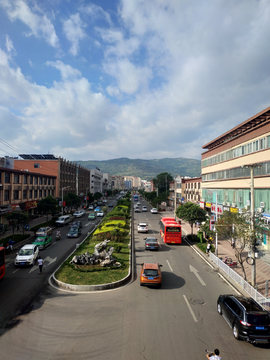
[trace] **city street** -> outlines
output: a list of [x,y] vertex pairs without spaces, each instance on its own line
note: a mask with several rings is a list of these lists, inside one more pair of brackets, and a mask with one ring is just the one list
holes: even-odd
[[[223,359],[265,359],[269,357],[269,345],[254,346],[245,342],[235,340],[231,330],[225,321],[216,311],[216,302],[219,295],[225,293],[234,293],[234,290],[221,280],[217,273],[196,255],[186,243],[179,246],[163,244],[159,234],[160,215],[147,212],[134,214],[134,228],[136,255],[136,273],[134,281],[128,285],[114,290],[98,292],[84,293],[69,292],[54,288],[44,282],[39,296],[25,314],[16,319],[17,325],[3,334],[0,339],[1,352],[0,359],[77,359],[148,360],[179,359],[183,360],[196,359],[205,359],[205,349],[219,348]],[[163,283],[161,289],[140,286],[139,278],[140,264],[145,261],[162,263]],[[138,222],[147,222],[149,229],[148,236],[153,236],[158,239],[160,246],[158,251],[144,251],[144,239],[148,234],[137,234],[137,226]]]

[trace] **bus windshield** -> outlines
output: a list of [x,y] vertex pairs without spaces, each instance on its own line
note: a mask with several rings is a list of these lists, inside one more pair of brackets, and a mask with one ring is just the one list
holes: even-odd
[[166,229],[167,232],[179,232],[182,230],[178,227],[167,226]]

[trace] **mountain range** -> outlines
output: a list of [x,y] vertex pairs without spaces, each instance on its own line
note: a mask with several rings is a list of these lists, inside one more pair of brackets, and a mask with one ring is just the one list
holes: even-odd
[[179,175],[182,177],[186,176],[193,177],[199,177],[201,174],[201,161],[194,159],[183,158],[168,158],[148,160],[138,159],[121,158],[99,161],[95,160],[81,161],[74,161],[78,164],[88,169],[92,169],[97,167],[104,173],[108,173],[112,175],[129,176],[137,176],[144,180],[150,180],[154,178],[159,174],[163,172],[167,172],[173,176]]

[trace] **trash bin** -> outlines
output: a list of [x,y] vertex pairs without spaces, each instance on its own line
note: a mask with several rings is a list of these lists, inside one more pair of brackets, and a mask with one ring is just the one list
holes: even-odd
[[200,240],[200,243],[203,243],[203,231],[199,231],[198,230],[197,235]]

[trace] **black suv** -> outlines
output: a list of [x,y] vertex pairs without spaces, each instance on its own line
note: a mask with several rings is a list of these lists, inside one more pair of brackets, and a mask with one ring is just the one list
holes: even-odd
[[270,313],[261,307],[261,305],[251,298],[242,296],[226,295],[220,295],[217,301],[217,310],[220,315],[222,315],[228,324],[233,330],[233,334],[236,339],[243,339],[253,343],[260,342],[270,342]]
[[71,227],[76,227],[81,229],[82,227],[81,221],[74,221],[71,225]]

